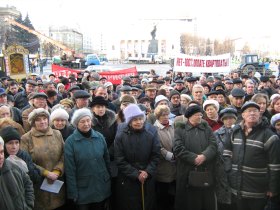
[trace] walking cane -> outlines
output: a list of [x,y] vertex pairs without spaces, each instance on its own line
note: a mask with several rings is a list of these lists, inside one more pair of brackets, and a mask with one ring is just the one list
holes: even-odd
[[141,187],[142,201],[142,210],[145,210],[145,203],[144,190],[144,183],[141,183]]

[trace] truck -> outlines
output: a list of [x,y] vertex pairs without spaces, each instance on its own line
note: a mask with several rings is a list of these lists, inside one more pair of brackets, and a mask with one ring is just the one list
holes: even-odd
[[257,54],[244,54],[241,59],[241,63],[238,68],[238,72],[239,70],[241,74],[248,74],[249,72],[253,72],[253,75],[255,72],[259,72],[262,75],[266,75],[268,76],[272,74],[272,72],[269,68],[269,63],[260,62]]

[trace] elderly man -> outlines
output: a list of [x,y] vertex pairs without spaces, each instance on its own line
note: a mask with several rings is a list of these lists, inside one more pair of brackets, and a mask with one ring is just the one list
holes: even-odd
[[28,80],[25,86],[25,90],[18,93],[14,96],[15,102],[15,107],[18,107],[16,108],[21,109],[28,105],[28,99],[27,97],[30,93],[35,92],[35,88],[37,85],[37,83],[36,82],[32,80]]
[[[173,151],[177,161],[177,168],[175,208],[177,210],[183,210],[188,209],[195,210],[199,210],[203,209],[208,210],[215,210],[216,207],[215,202],[215,196],[213,182],[215,159],[217,151],[217,146],[215,137],[207,122],[202,121],[202,113],[203,111],[199,105],[195,105],[188,107],[184,116],[189,120],[186,122],[181,122],[176,125],[175,132]],[[196,173],[201,174],[205,179],[204,181],[198,179],[196,183],[194,179],[190,177],[194,177]]]
[[27,173],[26,173],[19,167],[15,164],[11,163],[9,160],[5,160],[4,153],[4,142],[1,136],[0,139],[0,210],[4,209],[8,210],[13,209],[33,209],[34,205],[34,194],[33,185]]
[[70,121],[74,112],[79,109],[84,108],[88,108],[89,106],[89,101],[90,95],[87,91],[83,90],[76,90],[73,95],[74,99],[75,106],[74,107],[69,114],[69,121]]
[[280,141],[277,135],[272,132],[266,125],[266,122],[262,121],[260,117],[260,106],[254,102],[247,102],[241,108],[243,120],[233,128],[232,135],[227,139],[223,155],[225,158],[225,169],[229,174],[229,180],[233,195],[235,197],[238,210],[263,210],[267,201],[267,197],[272,198],[279,194],[280,168]]

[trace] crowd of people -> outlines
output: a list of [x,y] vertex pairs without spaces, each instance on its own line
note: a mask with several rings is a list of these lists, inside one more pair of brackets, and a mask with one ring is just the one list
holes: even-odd
[[[122,77],[121,84],[116,85],[94,72],[85,72],[67,77],[57,77],[53,74],[42,77],[33,73],[25,79],[19,82],[8,77],[1,77],[0,103],[0,209],[71,210],[233,210],[265,210],[280,209],[280,79],[273,76],[254,77],[253,72],[246,74],[234,71],[227,75],[204,75],[198,78],[186,73],[170,71],[163,76],[156,75],[154,71],[149,74]],[[53,186],[61,181],[64,185],[55,192],[43,188],[42,182]]]

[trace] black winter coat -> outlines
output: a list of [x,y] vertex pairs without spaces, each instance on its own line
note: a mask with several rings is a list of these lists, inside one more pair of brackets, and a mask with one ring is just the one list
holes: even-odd
[[118,204],[118,209],[125,210],[142,210],[141,202],[141,184],[138,179],[139,170],[143,170],[148,173],[148,177],[144,184],[145,210],[155,210],[155,192],[154,179],[155,173],[160,157],[160,148],[159,139],[156,128],[150,124],[145,123],[143,131],[134,131],[130,126],[125,123],[119,125],[115,141],[115,160],[117,164],[119,172],[118,174],[116,191]]
[[203,170],[207,169],[212,175],[214,178],[215,168],[214,169],[215,164],[217,151],[217,145],[216,140],[211,128],[206,121],[202,121],[198,126],[193,126],[187,122],[178,123],[175,128],[173,152],[176,158],[177,162],[176,192],[175,203],[175,209],[185,209],[188,207],[186,196],[189,187],[188,180],[189,172],[195,169],[194,161],[198,154],[202,154],[206,157],[206,161],[202,165],[198,167],[198,170]]

